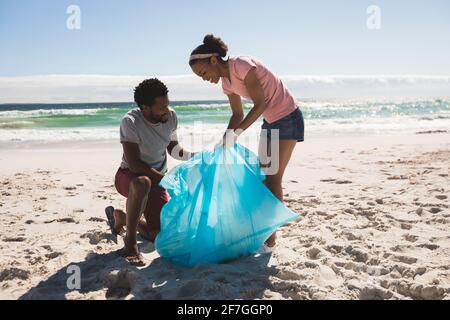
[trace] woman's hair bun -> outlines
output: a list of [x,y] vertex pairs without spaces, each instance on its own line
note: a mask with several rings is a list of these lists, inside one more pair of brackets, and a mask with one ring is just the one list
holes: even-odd
[[225,57],[227,54],[228,50],[228,46],[223,42],[221,38],[217,37],[216,38],[213,34],[209,34],[204,37],[203,44],[209,48],[214,52],[218,53],[220,57]]

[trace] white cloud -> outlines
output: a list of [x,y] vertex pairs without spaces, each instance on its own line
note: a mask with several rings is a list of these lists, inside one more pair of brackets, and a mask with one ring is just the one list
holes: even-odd
[[[450,97],[450,76],[396,75],[366,76],[341,76],[337,75],[323,76],[301,76],[291,75],[281,77],[283,81],[298,99],[352,99],[365,98],[369,99],[414,98],[431,98]],[[42,76],[8,77],[0,77],[0,103],[60,103],[83,102],[124,102],[133,100],[133,88],[148,76],[73,75],[44,75]],[[219,86],[204,82],[199,78],[193,75],[182,75],[178,76],[163,76],[159,77],[169,88],[171,100],[207,100],[226,99]]]
[[282,77],[284,81],[291,91],[299,98],[308,98],[362,99],[392,99],[398,98],[405,99],[428,98],[441,98],[450,96],[450,76],[399,75],[368,75],[350,76],[331,75],[329,76],[288,76]]

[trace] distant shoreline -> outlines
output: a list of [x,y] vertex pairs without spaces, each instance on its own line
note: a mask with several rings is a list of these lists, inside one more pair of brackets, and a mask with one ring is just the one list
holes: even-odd
[[[58,103],[0,103],[0,108],[7,106],[45,106],[52,105],[59,106],[63,105],[68,106],[74,105],[73,106],[83,105],[90,104],[88,105],[104,104],[117,105],[122,104],[126,104],[135,105],[135,102],[131,101],[120,101],[116,102],[80,102]],[[209,104],[216,103],[228,103],[228,100],[172,100],[171,103],[182,104],[193,103],[200,102]]]

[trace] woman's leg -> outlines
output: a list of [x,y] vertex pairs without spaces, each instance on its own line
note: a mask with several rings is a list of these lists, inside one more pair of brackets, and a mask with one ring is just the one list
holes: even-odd
[[[268,173],[264,182],[270,191],[283,203],[283,198],[282,179],[286,168],[288,164],[294,149],[297,143],[297,140],[279,140],[279,149],[278,156],[271,154],[271,144],[261,141],[262,145],[266,144],[267,149],[260,145],[260,159],[267,159],[267,154],[272,160],[269,166],[278,165],[278,171]],[[269,247],[273,247],[275,245],[276,233],[275,231],[267,240],[266,243]],[[266,149],[266,155],[261,153]],[[268,167],[266,164],[262,167]],[[265,171],[271,171],[270,169]]]

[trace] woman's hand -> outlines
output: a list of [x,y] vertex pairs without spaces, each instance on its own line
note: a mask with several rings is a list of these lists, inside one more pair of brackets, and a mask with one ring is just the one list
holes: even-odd
[[234,146],[239,136],[236,132],[235,130],[227,130],[223,136],[223,137],[220,142],[219,142],[215,145],[214,149],[216,149],[222,146],[225,148],[229,148]]

